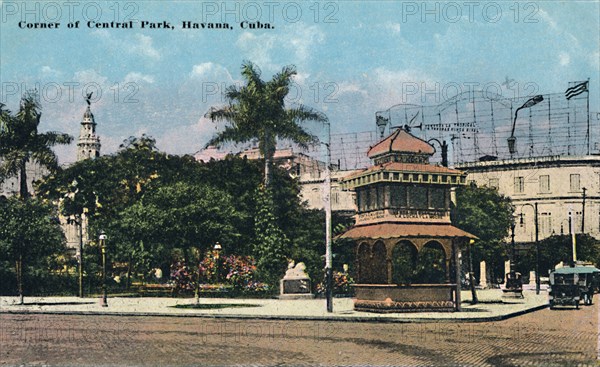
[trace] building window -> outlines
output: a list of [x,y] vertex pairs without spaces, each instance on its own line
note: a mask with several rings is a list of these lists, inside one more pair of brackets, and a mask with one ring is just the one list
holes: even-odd
[[410,189],[410,199],[409,206],[413,208],[420,209],[424,209],[428,208],[428,201],[427,188],[422,186],[412,186]]
[[552,230],[552,220],[551,213],[547,212],[543,213],[540,213],[539,219],[539,234],[543,236],[550,235]]
[[490,178],[489,181],[488,186],[491,188],[498,190],[499,188],[499,179],[497,178]]
[[394,208],[402,208],[407,206],[407,190],[406,186],[402,185],[396,185],[391,187],[391,207]]
[[333,204],[338,204],[339,202],[339,194],[338,190],[334,189],[333,188],[331,195],[331,199]]
[[377,192],[376,187],[371,187],[369,190],[369,195],[368,210],[375,210],[377,207]]
[[381,210],[379,209],[384,209],[385,205],[384,187],[382,186],[377,186],[376,193],[377,191],[377,208],[375,209]]
[[445,189],[441,188],[431,188],[430,191],[430,195],[431,207],[435,209],[445,209]]
[[550,182],[549,175],[540,175],[539,178],[539,191],[542,193],[549,193],[550,191]]
[[363,197],[360,190],[356,190],[355,197],[356,195],[356,201],[359,213],[360,211],[361,213],[364,209],[363,202]]
[[515,177],[514,182],[514,192],[517,193],[523,193],[524,191],[524,177],[520,176],[519,177]]
[[578,174],[571,174],[570,177],[570,190],[571,192],[575,192],[580,191],[580,175]]

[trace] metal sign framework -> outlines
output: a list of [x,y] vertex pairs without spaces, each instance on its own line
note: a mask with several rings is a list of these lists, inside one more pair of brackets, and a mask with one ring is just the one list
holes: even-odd
[[409,128],[414,135],[426,140],[433,138],[451,142],[453,163],[476,161],[485,156],[490,156],[505,159],[511,158],[506,139],[510,137],[513,121],[515,125],[516,151],[512,158],[531,157],[555,155],[584,155],[598,152],[600,147],[595,143],[600,133],[597,114],[591,116],[589,112],[589,93],[584,92],[567,100],[565,93],[543,94],[543,99],[535,105],[522,109],[515,120],[515,111],[533,97],[507,98],[495,94],[476,91],[462,93],[438,105],[428,106],[404,104],[395,105],[387,110],[377,112],[376,117],[381,133],[386,134],[393,128]]

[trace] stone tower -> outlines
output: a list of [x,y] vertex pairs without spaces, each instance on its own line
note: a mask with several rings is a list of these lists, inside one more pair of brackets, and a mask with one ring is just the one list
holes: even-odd
[[83,116],[81,124],[80,133],[77,145],[77,159],[78,161],[86,159],[99,157],[100,153],[100,140],[95,131],[96,125],[94,118],[89,105],[88,106]]

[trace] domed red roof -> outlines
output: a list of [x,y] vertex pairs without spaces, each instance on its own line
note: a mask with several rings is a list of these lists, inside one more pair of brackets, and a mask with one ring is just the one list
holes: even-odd
[[386,138],[370,148],[367,154],[369,158],[374,158],[389,153],[408,153],[434,155],[435,150],[432,145],[423,140],[416,137],[402,129],[398,129]]

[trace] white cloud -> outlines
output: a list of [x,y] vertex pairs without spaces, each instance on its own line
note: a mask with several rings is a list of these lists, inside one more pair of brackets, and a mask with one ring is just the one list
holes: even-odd
[[269,34],[265,33],[258,35],[251,32],[243,32],[238,38],[236,45],[242,52],[243,56],[260,66],[265,70],[274,71],[280,67],[273,58],[274,56],[274,50],[281,49],[289,50],[289,57],[286,59],[292,59],[296,65],[302,65],[311,59],[312,50],[316,45],[321,44],[325,41],[325,33],[316,25],[309,26],[303,23],[295,23],[286,26],[279,32],[275,34]]
[[295,58],[299,59],[299,63],[305,62],[310,56],[311,48],[318,44],[324,43],[325,37],[324,33],[315,25],[307,27],[305,26],[294,27],[291,30],[291,38],[289,33],[283,37],[278,37],[278,42],[290,49],[295,53]]
[[153,41],[151,37],[145,35],[139,34],[135,34],[135,38],[138,43],[132,47],[132,52],[140,54],[148,57],[154,59],[160,59],[161,56],[157,49],[153,48]]
[[[373,89],[367,91],[372,104],[378,109],[387,108],[393,105],[401,103],[407,103],[424,104],[432,98],[440,98],[432,93],[426,94],[429,91],[434,91],[437,84],[432,77],[418,70],[391,70],[384,67],[379,67],[372,71],[372,78],[368,85]],[[426,96],[427,100],[423,101]]]
[[105,29],[99,29],[92,32],[93,35],[101,39],[113,52],[116,50],[140,56],[154,60],[157,60],[161,58],[161,54],[153,45],[153,39],[149,36],[141,34],[134,34],[133,39],[119,38],[115,37]]
[[276,40],[276,36],[269,34],[264,34],[257,36],[254,34],[246,31],[241,34],[236,42],[236,46],[241,49],[244,54],[244,57],[259,65],[264,68],[271,68],[274,66],[272,62],[271,53],[275,45]]
[[591,53],[589,56],[590,65],[596,69],[597,70],[599,70],[600,68],[600,51],[598,51]]
[[554,30],[558,30],[558,26],[556,21],[543,9],[539,9],[538,13],[545,22]]
[[346,81],[337,84],[339,93],[366,93],[366,92],[358,83],[354,82],[346,82]]
[[62,74],[59,70],[54,69],[51,67],[46,65],[41,68],[41,76],[44,78],[58,77],[59,76]]
[[393,34],[400,34],[401,28],[401,27],[400,23],[387,21],[383,25],[384,29],[388,30],[389,31]]
[[153,76],[149,75],[142,74],[137,72],[129,72],[125,77],[123,81],[124,83],[133,82],[137,83],[140,82],[145,82],[151,84],[155,81]]
[[160,148],[162,150],[177,154],[191,154],[205,147],[202,145],[211,138],[216,132],[216,125],[207,118],[201,117],[195,124],[184,126],[180,128],[168,130],[162,135],[157,137],[157,144]]
[[561,66],[566,66],[570,64],[570,56],[569,54],[565,52],[561,52],[559,55],[559,62]]
[[192,78],[205,80],[208,79],[214,81],[218,79],[220,81],[229,82],[233,80],[232,76],[226,68],[219,64],[216,64],[212,62],[206,62],[194,65],[193,66],[190,75]]
[[310,76],[310,74],[308,73],[298,72],[294,77],[294,82],[298,83],[298,84],[302,85],[306,84],[306,82]]

